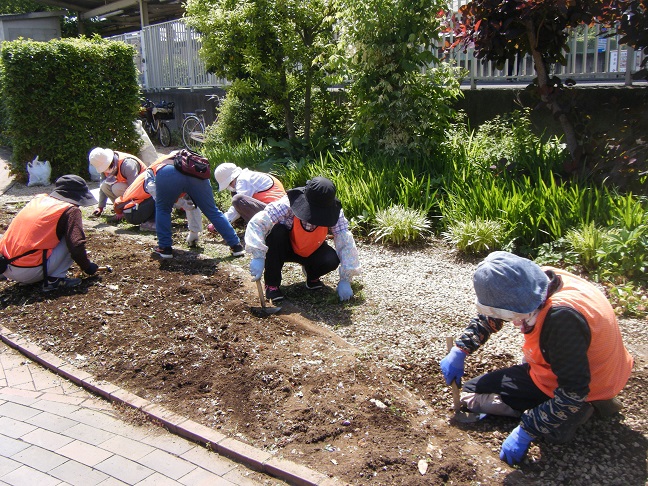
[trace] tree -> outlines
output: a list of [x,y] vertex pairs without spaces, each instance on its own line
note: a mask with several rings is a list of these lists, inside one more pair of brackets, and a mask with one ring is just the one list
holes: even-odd
[[233,0],[188,0],[186,8],[186,21],[203,35],[203,45],[201,53],[209,70],[231,81],[233,88],[240,97],[247,91],[265,94],[269,100],[282,109],[288,138],[296,138],[298,130],[295,125],[294,98],[295,94],[303,91],[304,121],[303,134],[308,140],[311,130],[311,98],[314,83],[324,83],[327,74],[321,69],[321,63],[332,43],[335,2],[331,0],[251,0],[244,2]]
[[347,66],[346,76],[350,84],[349,92],[353,113],[352,142],[361,147],[378,148],[394,155],[425,151],[426,146],[434,144],[436,129],[442,130],[451,114],[452,98],[459,96],[459,85],[446,89],[453,77],[427,68],[438,60],[432,51],[431,42],[439,31],[440,21],[437,15],[446,4],[437,0],[353,0],[347,2],[339,17],[342,45],[341,65]]
[[37,12],[55,10],[55,7],[47,6],[38,3],[32,0],[4,0],[0,5],[0,15],[15,14],[21,14],[33,12]]
[[532,56],[537,76],[536,85],[541,99],[561,125],[571,157],[565,168],[569,173],[582,166],[584,159],[583,146],[574,128],[574,121],[570,116],[570,106],[564,94],[564,88],[560,79],[551,76],[548,68],[551,63],[567,64],[563,53],[567,50],[568,29],[585,24],[599,23],[609,29],[615,28],[615,22],[620,20],[619,28],[625,42],[634,43],[635,48],[646,47],[646,0],[629,1],[599,0],[474,0],[460,8],[458,13],[452,17],[456,39],[452,47],[460,44],[466,47],[474,42],[475,56],[486,61],[493,61],[499,69],[503,68],[506,61],[512,61],[516,54]]

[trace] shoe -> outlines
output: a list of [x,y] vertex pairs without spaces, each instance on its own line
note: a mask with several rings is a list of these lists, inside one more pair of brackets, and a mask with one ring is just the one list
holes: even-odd
[[199,239],[199,234],[198,232],[190,231],[186,239],[186,244],[190,247],[196,247]]
[[239,257],[244,255],[245,253],[244,247],[240,244],[238,244],[231,247],[230,246],[231,254],[234,257]]
[[139,227],[140,231],[148,231],[155,232],[156,230],[156,225],[155,220],[149,220],[142,223],[141,223]]
[[270,300],[274,305],[283,300],[284,298],[283,294],[279,287],[266,285],[265,290],[266,299]]
[[49,292],[57,289],[64,288],[73,288],[78,286],[82,283],[82,279],[78,278],[67,278],[62,277],[58,278],[48,278],[46,282],[43,283],[43,292]]
[[213,224],[211,223],[209,223],[207,227],[207,230],[211,233],[215,233],[217,232]]
[[306,280],[306,285],[307,289],[311,290],[315,290],[323,288],[323,284],[319,278],[316,279],[312,280]]
[[153,258],[160,259],[172,259],[173,257],[172,248],[166,248],[156,247],[151,255]]

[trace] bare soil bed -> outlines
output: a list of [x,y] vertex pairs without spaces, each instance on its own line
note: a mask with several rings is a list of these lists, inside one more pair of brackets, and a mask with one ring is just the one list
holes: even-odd
[[[510,468],[498,458],[500,444],[517,423],[511,419],[489,417],[474,425],[452,423],[451,396],[437,364],[445,352],[445,336],[459,333],[465,316],[443,315],[428,309],[453,305],[432,295],[416,296],[421,285],[390,291],[389,283],[397,274],[418,271],[398,265],[412,256],[444,261],[446,278],[428,273],[434,288],[452,287],[451,273],[470,273],[470,263],[457,263],[445,248],[427,247],[404,253],[359,242],[361,257],[367,258],[367,275],[355,285],[356,297],[351,304],[338,304],[335,294],[335,276],[325,279],[325,290],[307,295],[296,269],[289,271],[285,283],[288,301],[279,315],[261,317],[252,310],[260,304],[246,270],[247,259],[231,259],[220,238],[207,235],[196,250],[177,245],[175,259],[161,262],[149,257],[155,239],[123,223],[117,226],[87,219],[88,246],[94,262],[113,265],[114,272],[86,278],[80,288],[43,294],[38,286],[21,286],[5,281],[0,282],[0,316],[4,325],[47,350],[103,380],[110,381],[186,417],[278,455],[356,485],[503,484],[562,484],[645,485],[648,447],[645,322],[624,321],[624,338],[639,334],[630,349],[637,362],[629,384],[620,396],[626,408],[614,419],[591,419],[572,443],[562,446],[534,444],[521,467]],[[467,377],[512,363],[518,359],[515,334],[502,334],[504,345],[467,360]],[[23,202],[7,194],[0,201],[0,233],[4,230]],[[184,221],[175,218],[176,241],[181,242]],[[428,334],[418,334],[414,325],[424,325]],[[422,475],[419,461],[424,460],[428,469]]]

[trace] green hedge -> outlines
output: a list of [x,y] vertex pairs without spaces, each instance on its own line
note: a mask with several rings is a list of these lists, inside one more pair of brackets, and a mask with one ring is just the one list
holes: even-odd
[[140,90],[137,81],[137,71],[133,61],[134,48],[123,43],[104,40],[96,36],[92,38],[59,39],[45,42],[20,40],[3,43],[0,52],[0,98],[4,106],[4,127],[13,147],[12,171],[20,177],[27,177],[26,163],[38,155],[41,160],[49,160],[52,166],[52,181],[60,175],[73,173],[89,179],[87,153],[97,145],[138,154],[139,142],[133,123],[137,117]]

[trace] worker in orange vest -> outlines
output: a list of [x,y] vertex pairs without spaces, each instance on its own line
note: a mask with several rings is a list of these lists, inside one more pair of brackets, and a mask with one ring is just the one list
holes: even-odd
[[[266,298],[276,304],[284,298],[280,288],[282,268],[285,262],[295,262],[301,264],[306,278],[306,287],[312,291],[323,287],[320,277],[338,268],[340,279],[336,290],[341,301],[349,300],[353,295],[351,283],[353,277],[360,274],[360,267],[358,253],[340,202],[336,197],[336,188],[332,181],[324,177],[316,177],[306,182],[306,186],[288,190],[287,195],[276,201],[270,203],[250,220],[245,233],[246,251],[251,254],[250,272],[256,282],[265,273],[265,288]],[[333,237],[335,249],[328,245],[326,241],[329,231]]]
[[446,383],[459,382],[464,373],[464,360],[488,340],[492,333],[499,331],[505,321],[510,321],[524,334],[523,363],[488,373],[470,380],[463,385],[461,399],[464,406],[472,412],[515,417],[521,417],[521,421],[504,442],[499,457],[512,465],[522,460],[532,441],[542,439],[551,443],[563,443],[572,439],[578,427],[584,423],[596,412],[604,417],[620,411],[620,404],[615,398],[628,381],[633,365],[633,359],[624,346],[615,313],[605,296],[596,286],[571,273],[551,267],[541,267],[532,261],[507,252],[497,251],[490,254],[478,265],[473,278],[478,316],[472,320],[453,348],[440,363]]
[[[257,213],[263,210],[268,203],[278,200],[287,194],[281,182],[273,175],[238,167],[232,163],[221,163],[215,170],[214,176],[219,186],[219,191],[227,190],[233,193],[231,207],[224,213],[231,225],[240,218],[246,223]],[[208,225],[208,231],[214,232],[213,225]]]
[[43,281],[43,291],[75,287],[82,283],[82,279],[65,277],[74,260],[87,275],[94,275],[99,267],[89,260],[85,247],[86,237],[83,228],[82,213],[78,206],[92,206],[98,202],[90,192],[86,183],[81,177],[74,175],[63,175],[56,180],[54,191],[49,194],[41,194],[34,197],[15,217],[0,240],[0,252],[10,262],[3,274],[6,278],[25,284]]
[[[109,198],[113,204],[117,197],[122,196],[128,187],[134,182],[138,175],[145,171],[147,167],[138,157],[124,152],[117,152],[107,148],[95,147],[89,153],[89,162],[100,175],[100,186],[98,207],[93,213],[94,216],[100,216],[103,212]],[[116,213],[112,219],[113,223],[123,219],[123,214]]]
[[[155,178],[159,169],[165,165],[172,164],[174,152],[164,155],[155,160],[147,170],[138,175],[134,182],[127,188],[123,195],[118,197],[114,203],[115,214],[122,214],[128,223],[140,226],[140,231],[156,231],[155,218],[155,207],[156,187]],[[189,232],[185,242],[190,246],[195,246],[202,231],[202,213],[187,194],[182,194],[175,203],[175,207],[184,210],[187,218]]]

